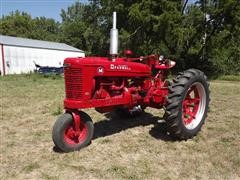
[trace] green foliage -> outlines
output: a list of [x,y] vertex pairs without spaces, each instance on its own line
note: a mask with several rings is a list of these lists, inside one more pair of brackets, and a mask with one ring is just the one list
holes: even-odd
[[18,11],[10,13],[8,16],[3,16],[1,20],[0,27],[0,33],[4,35],[16,36],[25,37],[29,37],[31,29],[32,29],[32,25],[31,23],[32,19],[30,15],[24,12],[21,12]]
[[62,23],[56,22],[52,19],[48,19],[43,17],[32,19],[30,15],[26,13],[17,11],[0,19],[0,33],[8,35],[53,41],[58,41],[63,42],[83,50],[89,55],[107,56],[109,49],[109,31],[111,28],[112,14],[113,10],[118,12],[118,24],[120,43],[120,54],[122,55],[124,49],[132,49],[136,56],[155,53],[162,54],[177,61],[177,71],[193,67],[203,70],[210,75],[216,76],[216,75],[239,74],[240,70],[240,3],[236,0],[199,0],[185,7],[184,5],[186,1],[168,0],[132,0],[128,1],[117,0],[113,1],[103,0],[89,0],[89,2],[84,4],[77,1],[66,9],[61,11]]
[[232,81],[240,81],[240,75],[226,75],[218,77],[219,80]]
[[209,36],[209,41],[207,45],[208,53],[208,59],[212,64],[216,74],[234,74],[239,75],[240,71],[240,3],[235,0],[224,0],[222,1],[217,1],[214,8],[212,7],[209,11],[211,14],[210,18],[213,18],[212,23],[208,25],[209,29],[211,30],[212,36]]
[[33,27],[33,31],[30,36],[30,38],[35,39],[42,39],[50,41],[59,41],[60,37],[59,39],[58,35],[60,31],[60,24],[54,21],[56,20],[52,19],[48,19],[44,17],[38,17],[32,20]]
[[0,34],[5,35],[21,37],[28,38],[43,40],[52,41],[59,41],[59,38],[60,24],[56,22],[55,21],[54,19],[50,19],[43,17],[38,17],[33,19],[30,15],[24,12],[15,11],[6,16],[3,16],[0,20]]

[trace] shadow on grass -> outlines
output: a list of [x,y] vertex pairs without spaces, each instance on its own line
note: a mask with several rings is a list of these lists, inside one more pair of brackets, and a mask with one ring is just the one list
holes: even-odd
[[[103,137],[110,136],[112,135],[128,129],[140,126],[145,126],[154,125],[149,132],[150,135],[155,138],[158,139],[165,141],[175,141],[175,139],[168,135],[167,131],[166,130],[166,124],[164,120],[160,117],[156,116],[153,116],[152,114],[144,112],[141,116],[133,118],[122,118],[118,117],[115,113],[106,113],[105,115],[106,119],[100,121],[95,123],[94,126],[94,134],[92,140]],[[53,150],[53,151],[57,153],[65,153],[54,145]]]
[[94,134],[93,139],[97,139],[97,138],[109,136],[120,132],[124,130],[140,126],[144,126],[153,125],[155,126],[149,131],[149,133],[152,137],[166,141],[174,141],[174,139],[168,135],[167,131],[166,130],[166,124],[161,117],[153,116],[152,114],[144,112],[141,116],[133,118],[126,118],[124,119],[119,117],[115,114],[113,113],[109,113],[105,114],[105,115],[107,119],[97,122],[94,125]]
[[59,154],[66,153],[60,149],[56,146],[55,147],[54,145],[52,150],[57,153],[61,153]]

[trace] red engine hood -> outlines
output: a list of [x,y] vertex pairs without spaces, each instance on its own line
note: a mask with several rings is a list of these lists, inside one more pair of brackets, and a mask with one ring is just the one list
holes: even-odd
[[117,58],[115,62],[112,61],[105,57],[87,57],[83,58],[69,58],[65,59],[64,64],[65,67],[76,68],[80,68],[84,70],[86,73],[86,71],[94,76],[150,76],[151,74],[151,68],[147,65],[139,63],[126,61],[124,58]]

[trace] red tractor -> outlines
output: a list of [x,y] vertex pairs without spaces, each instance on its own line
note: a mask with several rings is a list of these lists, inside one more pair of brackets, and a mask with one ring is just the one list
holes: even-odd
[[171,81],[167,80],[168,71],[175,65],[175,62],[158,55],[153,55],[136,58],[131,58],[131,51],[127,50],[124,57],[118,57],[118,31],[116,28],[116,11],[113,14],[113,27],[110,34],[111,38],[110,43],[110,57],[104,57],[67,58],[64,62],[64,72],[66,96],[64,102],[65,113],[54,123],[52,137],[56,147],[65,152],[78,150],[90,144],[94,130],[94,126],[90,117],[80,109],[87,108],[95,108],[98,112],[103,113],[114,111],[121,117],[133,117],[139,115],[147,107],[158,108],[156,109],[165,108],[165,113],[164,118],[167,125],[167,130],[170,135],[178,139],[187,139],[191,138],[199,132],[206,118],[209,104],[209,85],[206,77],[202,71],[195,69],[189,69],[180,73]]

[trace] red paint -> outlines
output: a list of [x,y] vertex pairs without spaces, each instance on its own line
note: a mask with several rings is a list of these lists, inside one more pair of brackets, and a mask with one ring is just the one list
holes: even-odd
[[[117,106],[122,106],[130,108],[138,105],[160,108],[166,103],[166,97],[168,94],[168,90],[166,81],[167,71],[175,65],[175,62],[167,60],[159,62],[159,56],[155,55],[150,55],[150,56],[135,58],[117,58],[114,62],[105,57],[66,58],[64,62],[64,67],[65,86],[66,96],[64,102],[65,109],[72,112],[80,109],[96,107],[103,112],[114,109]],[[153,70],[158,72],[155,76],[152,75]],[[74,123],[77,123],[76,119]]]
[[80,119],[80,115],[74,112],[72,112],[72,114],[74,121],[74,129],[77,134],[81,133],[80,132],[80,124],[81,120]]
[[5,63],[4,50],[3,44],[1,44],[2,60],[2,64],[3,74],[4,76],[6,74],[5,69]]
[[74,112],[72,112],[73,118],[74,119],[73,124],[70,124],[65,130],[64,135],[64,139],[67,144],[71,145],[75,145],[80,144],[86,140],[88,132],[85,122],[80,120],[80,115]]
[[134,53],[130,50],[128,49],[124,51],[125,56],[127,57],[131,57],[133,54]]
[[197,86],[192,86],[188,91],[186,97],[183,102],[182,116],[184,124],[186,125],[190,124],[194,120],[199,109],[199,105],[200,99],[198,91],[196,87]]

